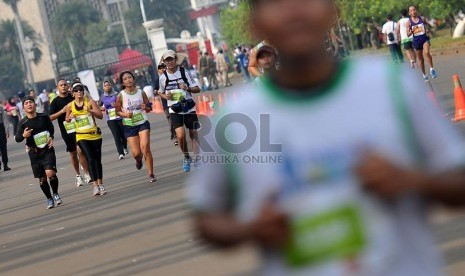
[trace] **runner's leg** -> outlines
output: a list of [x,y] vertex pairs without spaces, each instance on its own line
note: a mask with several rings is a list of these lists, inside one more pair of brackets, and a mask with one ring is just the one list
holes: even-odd
[[430,68],[434,68],[433,64],[432,55],[430,53],[430,44],[429,42],[425,42],[423,46],[423,53],[426,58],[427,63],[429,64]]
[[140,145],[141,151],[145,157],[145,161],[149,175],[153,175],[153,169],[154,165],[152,153],[150,147],[150,130],[147,129],[140,132],[139,133]]

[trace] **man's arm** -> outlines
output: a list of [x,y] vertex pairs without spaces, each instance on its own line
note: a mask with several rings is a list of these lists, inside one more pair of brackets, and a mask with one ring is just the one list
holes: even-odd
[[25,137],[24,139],[23,132],[24,132],[23,125],[23,120],[20,120],[18,124],[18,125],[15,136],[15,141],[19,143],[23,141],[24,141]]
[[411,24],[410,19],[406,24],[407,32],[407,36],[408,36],[410,37],[413,33],[413,31],[411,27]]
[[254,49],[252,49],[249,58],[249,63],[248,70],[252,77],[258,77],[261,75],[258,67],[257,56],[257,51],[254,47]]

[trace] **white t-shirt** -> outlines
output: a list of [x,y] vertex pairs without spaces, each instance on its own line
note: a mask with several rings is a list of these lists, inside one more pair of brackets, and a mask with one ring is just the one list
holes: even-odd
[[[387,45],[398,43],[397,33],[396,31],[397,25],[398,24],[393,21],[388,21],[390,22],[387,22],[383,25],[382,32],[386,37]],[[387,36],[387,35],[392,32],[394,35],[394,41],[389,41],[389,39]]]
[[410,38],[407,34],[407,22],[409,22],[409,18],[401,18],[398,23],[398,27],[400,28],[401,42],[403,44],[407,42],[412,42],[413,40],[413,35],[410,36]]
[[150,102],[151,101],[153,100],[154,92],[154,88],[150,85],[146,85],[143,89],[143,90],[148,98]]
[[[373,150],[401,167],[414,168],[421,160],[426,172],[437,173],[465,165],[465,146],[460,136],[427,98],[425,83],[405,67],[395,67],[388,62],[371,57],[346,62],[334,83],[323,92],[307,98],[293,99],[268,81],[244,88],[244,96],[232,103],[224,113],[213,122],[212,131],[200,143],[202,168],[187,183],[190,204],[198,211],[207,213],[230,212],[241,222],[254,221],[265,201],[275,198],[276,205],[289,215],[295,223],[301,247],[296,246],[310,255],[287,255],[291,258],[306,256],[310,264],[293,270],[288,266],[283,252],[263,250],[263,267],[265,275],[321,275],[434,276],[441,275],[442,263],[426,220],[426,201],[412,193],[389,203],[363,191],[353,170],[364,150]],[[360,274],[348,273],[349,262],[337,258],[321,262],[311,262],[313,254],[325,255],[325,245],[347,235],[352,245],[363,251],[355,255],[362,264]],[[422,158],[417,158],[414,149],[421,149]],[[344,246],[339,245],[332,251],[343,250]],[[221,138],[223,127],[226,140]],[[346,244],[346,250],[352,249]]]
[[47,93],[45,92],[43,92],[39,94],[39,98],[41,99],[43,103],[49,102],[49,98]]
[[[185,84],[180,71],[179,66],[178,69],[173,75],[167,71],[166,72],[168,76],[170,82],[166,86],[166,78],[165,74],[160,75],[159,82],[160,92],[166,94],[172,94],[172,100],[167,101],[168,107],[178,102],[182,98],[189,99],[193,99],[192,95],[188,92],[181,89],[179,89],[179,84]],[[186,74],[185,74],[189,87],[199,87],[199,85],[192,77],[188,70],[185,70]],[[190,113],[195,112],[195,107],[184,113],[180,112],[176,114],[186,114]],[[169,113],[175,113],[170,107],[169,109]]]

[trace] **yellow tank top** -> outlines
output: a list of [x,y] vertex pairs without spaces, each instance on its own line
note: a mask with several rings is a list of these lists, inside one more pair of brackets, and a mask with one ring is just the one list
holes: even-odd
[[84,103],[81,110],[76,109],[76,105],[75,101],[71,102],[71,112],[74,117],[76,129],[76,141],[85,140],[96,140],[101,139],[101,135],[97,133],[97,126],[94,117],[90,111],[91,107],[87,99],[88,98],[84,98]]

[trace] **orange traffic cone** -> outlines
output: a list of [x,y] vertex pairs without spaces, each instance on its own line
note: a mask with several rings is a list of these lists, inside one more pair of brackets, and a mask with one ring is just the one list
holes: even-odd
[[220,94],[222,93],[218,94],[218,107],[220,110],[223,106],[224,105],[223,100],[222,94]]
[[152,112],[157,114],[161,114],[164,113],[163,107],[160,99],[158,98],[160,97],[154,97],[153,100],[153,108]]
[[196,104],[196,111],[197,115],[205,115],[205,111],[203,102],[200,95],[199,97],[198,95],[198,100]]
[[462,87],[458,74],[457,74],[453,76],[454,86],[455,109],[455,116],[453,120],[455,122],[462,121],[460,120],[465,120],[465,92]]

